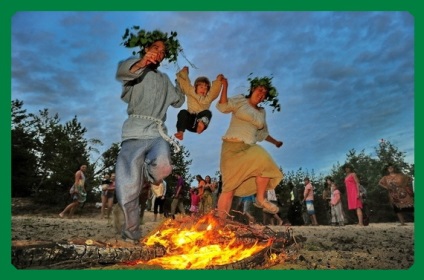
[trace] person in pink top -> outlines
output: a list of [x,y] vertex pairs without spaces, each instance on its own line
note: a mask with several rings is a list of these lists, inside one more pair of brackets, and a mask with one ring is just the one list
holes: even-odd
[[359,190],[360,183],[352,165],[347,163],[342,166],[342,169],[346,172],[346,176],[344,180],[346,188],[348,207],[349,210],[355,210],[358,218],[358,225],[364,226],[363,221],[363,214],[362,210],[363,206],[362,200],[360,194],[360,188]]
[[190,189],[191,203],[190,211],[192,217],[197,216],[199,211],[199,206],[201,199],[199,192],[197,188],[192,188]]
[[315,213],[314,204],[314,189],[308,177],[307,176],[304,180],[305,187],[304,192],[304,197],[303,202],[307,203],[306,204],[307,211],[311,219],[312,225],[314,226],[318,226],[318,225]]
[[344,226],[344,219],[342,205],[340,192],[332,177],[328,176],[327,175],[326,180],[327,184],[330,186],[331,194],[330,204],[331,206],[331,224],[334,226],[338,224],[340,226]]

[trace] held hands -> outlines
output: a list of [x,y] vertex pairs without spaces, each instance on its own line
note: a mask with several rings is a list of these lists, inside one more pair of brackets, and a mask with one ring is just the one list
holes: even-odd
[[181,70],[181,72],[186,72],[188,75],[189,71],[189,68],[186,66],[184,66]]
[[219,75],[218,75],[217,79],[221,81],[221,82],[224,87],[228,87],[228,82],[227,78],[226,78],[221,74]]

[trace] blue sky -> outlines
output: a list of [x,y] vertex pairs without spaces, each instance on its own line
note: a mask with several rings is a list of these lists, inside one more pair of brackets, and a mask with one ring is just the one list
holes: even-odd
[[[120,140],[122,124],[126,118],[126,104],[120,100],[121,84],[114,78],[118,62],[130,56],[132,51],[120,45],[125,28],[137,25],[146,30],[160,29],[165,32],[176,31],[186,57],[197,69],[190,68],[190,77],[193,81],[198,75],[207,76],[212,80],[222,72],[229,80],[229,96],[248,92],[247,76],[253,71],[254,76],[274,76],[273,81],[280,94],[281,112],[272,112],[267,106],[267,118],[270,134],[285,144],[279,149],[267,142],[261,142],[284,171],[295,171],[300,168],[316,174],[327,174],[336,162],[343,163],[350,148],[372,155],[381,138],[386,139],[406,153],[406,161],[414,164],[414,19],[408,12],[17,12],[12,18],[11,26],[12,70],[11,98],[23,100],[25,108],[31,113],[48,107],[50,114],[58,113],[63,122],[69,121],[76,115],[83,126],[88,129],[87,138],[99,138],[105,145],[99,148],[103,151]],[[215,109],[216,100],[211,107],[213,115],[210,127],[201,135],[186,132],[182,144],[190,151],[193,162],[189,173],[214,176],[219,167],[221,139],[229,125],[230,115],[224,115]],[[164,63],[160,68],[174,81],[176,71],[189,63],[180,54],[177,65]],[[170,109],[166,123],[170,136],[175,132],[176,117],[180,109]]]

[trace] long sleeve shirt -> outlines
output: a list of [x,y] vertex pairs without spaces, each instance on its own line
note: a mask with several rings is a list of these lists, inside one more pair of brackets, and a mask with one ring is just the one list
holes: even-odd
[[248,103],[248,99],[242,95],[238,95],[228,99],[228,103],[217,103],[216,106],[219,111],[223,113],[232,113],[230,125],[222,139],[241,141],[247,144],[253,144],[265,140],[269,134],[266,121],[266,114],[264,108],[255,109]]
[[192,85],[187,72],[183,71],[179,71],[177,74],[177,82],[182,91],[187,97],[187,110],[191,113],[198,113],[205,110],[209,109],[212,102],[218,97],[221,90],[222,83],[218,80],[214,80],[208,93],[204,96],[196,93],[195,91],[195,87]]
[[[157,70],[148,72],[142,81],[132,86],[125,86],[126,82],[133,80],[142,75],[146,68],[141,69],[131,74],[130,69],[140,58],[131,58],[119,63],[116,78],[123,83],[123,90],[121,95],[121,99],[128,104],[127,109],[128,117],[123,124],[122,133],[122,140],[133,139],[152,139],[160,136],[158,125],[154,119],[160,120],[165,124],[167,111],[170,105],[178,109],[185,103],[185,95],[178,90],[172,83],[167,75]],[[165,125],[163,125],[165,133],[167,133]],[[153,119],[145,117],[152,117]]]

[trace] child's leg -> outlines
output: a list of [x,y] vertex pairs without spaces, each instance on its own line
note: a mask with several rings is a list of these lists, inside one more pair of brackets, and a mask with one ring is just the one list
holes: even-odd
[[178,114],[177,119],[177,123],[176,125],[177,129],[177,133],[174,134],[175,137],[180,140],[183,140],[184,131],[189,127],[189,122],[190,114],[187,110],[183,109]]
[[205,110],[200,112],[197,114],[197,119],[196,132],[199,134],[206,130],[209,124],[212,117],[212,112],[209,110]]

